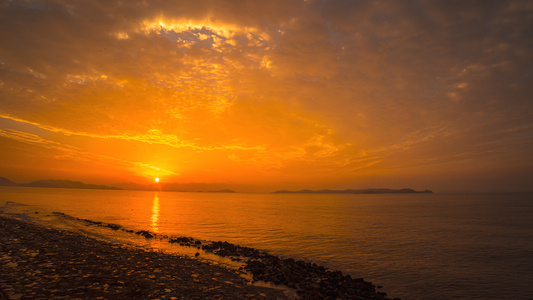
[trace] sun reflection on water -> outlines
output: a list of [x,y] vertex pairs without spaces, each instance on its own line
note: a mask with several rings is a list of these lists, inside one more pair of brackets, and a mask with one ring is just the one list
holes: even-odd
[[151,224],[151,231],[158,233],[159,229],[159,217],[160,209],[159,198],[159,194],[160,193],[156,192],[153,199],[152,209]]

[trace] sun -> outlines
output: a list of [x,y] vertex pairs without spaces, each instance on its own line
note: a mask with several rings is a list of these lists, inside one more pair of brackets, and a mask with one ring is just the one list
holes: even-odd
[[159,182],[159,178],[155,178],[155,180],[154,178],[155,182]]

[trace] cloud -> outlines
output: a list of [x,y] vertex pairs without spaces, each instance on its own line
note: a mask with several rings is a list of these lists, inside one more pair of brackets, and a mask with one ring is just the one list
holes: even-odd
[[[531,75],[533,22],[530,16],[533,9],[528,1],[485,2],[313,1],[110,1],[61,2],[36,0],[32,1],[8,1],[0,5],[0,116],[61,134],[111,143],[119,141],[169,147],[192,162],[213,162],[213,170],[221,170],[231,163],[255,172],[296,174],[316,169],[353,176],[367,170],[390,169],[445,162],[466,156],[475,161],[476,153],[512,157],[513,146],[532,139]],[[513,128],[523,128],[510,139],[496,132],[515,132]],[[218,166],[213,157],[223,160]]]
[[97,154],[87,152],[75,147],[69,145],[65,145],[57,142],[45,139],[37,135],[8,129],[0,129],[0,137],[2,137],[23,143],[37,146],[51,151],[51,157],[42,157],[43,160],[51,158],[71,161],[82,162],[100,165],[108,165],[110,164],[116,167],[128,169],[136,174],[140,174],[151,177],[158,176],[179,175],[172,171],[159,168],[145,163],[137,162],[133,162]]

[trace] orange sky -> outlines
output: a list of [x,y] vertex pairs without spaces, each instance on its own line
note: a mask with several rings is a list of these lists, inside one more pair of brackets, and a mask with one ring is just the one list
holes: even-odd
[[39,179],[70,179],[93,183],[118,185],[129,182],[148,185],[157,176],[164,183],[180,183],[184,187],[227,187],[242,191],[270,191],[278,189],[329,188],[407,187],[440,191],[532,191],[533,173],[533,5],[531,1],[360,1],[77,1],[12,1],[0,3],[0,176],[22,183]]

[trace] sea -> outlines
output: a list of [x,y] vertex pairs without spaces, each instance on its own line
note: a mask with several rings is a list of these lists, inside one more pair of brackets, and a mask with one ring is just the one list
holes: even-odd
[[[9,214],[46,225],[92,234],[78,218],[120,225],[131,230],[147,230],[162,236],[185,236],[208,241],[223,241],[264,250],[275,255],[309,261],[372,282],[391,298],[412,299],[533,299],[533,193],[487,194],[264,194],[242,193],[193,193],[154,191],[93,190],[10,187],[0,187],[0,213]],[[131,243],[161,251],[172,251],[169,243],[155,242],[130,234],[133,238],[127,238],[124,232],[101,228],[97,235],[106,239]]]

